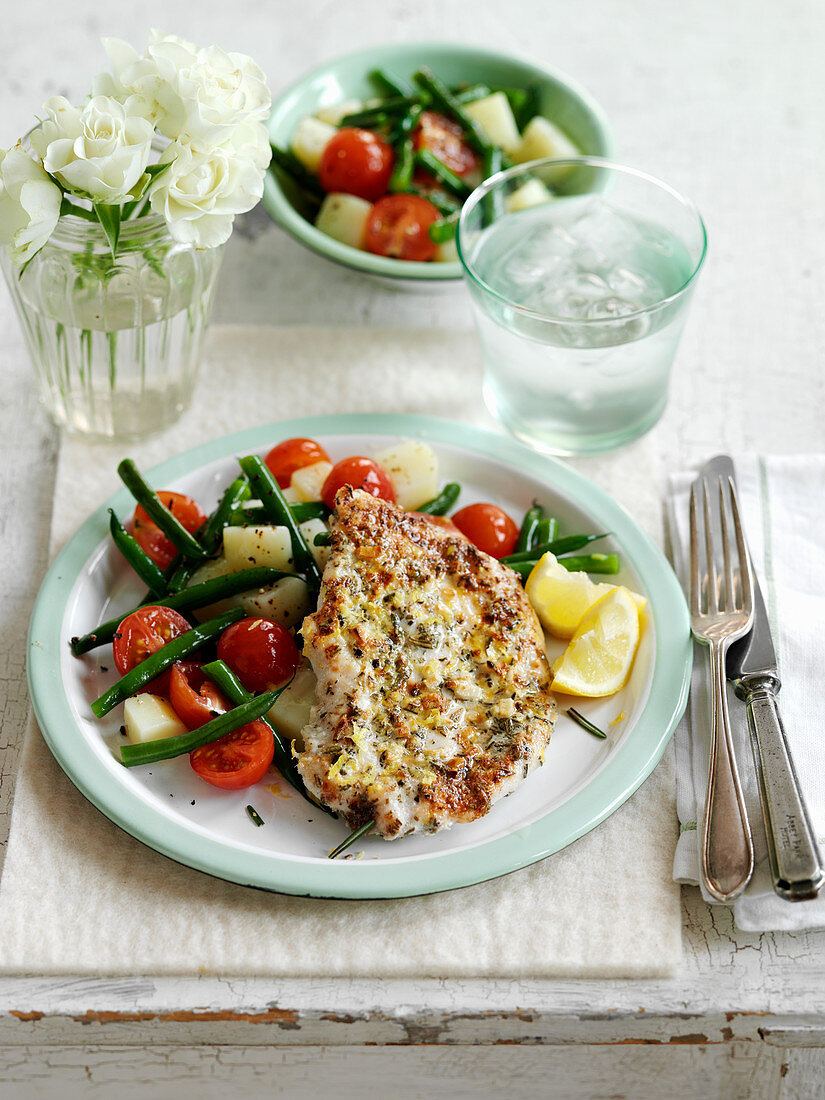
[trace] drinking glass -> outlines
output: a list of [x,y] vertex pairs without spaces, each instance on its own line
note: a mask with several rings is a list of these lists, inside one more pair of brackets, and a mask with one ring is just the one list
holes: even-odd
[[463,207],[457,231],[457,248],[471,297],[484,360],[484,398],[491,412],[516,436],[544,452],[565,455],[594,453],[618,448],[652,428],[665,408],[671,369],[693,290],[706,253],[706,230],[696,207],[670,186],[645,173],[594,157],[529,161],[492,176],[474,191]]

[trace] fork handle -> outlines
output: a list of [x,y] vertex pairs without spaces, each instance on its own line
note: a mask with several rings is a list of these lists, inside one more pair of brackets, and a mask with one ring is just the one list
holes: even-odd
[[825,879],[822,862],[790,754],[775,692],[776,681],[773,677],[762,676],[741,680],[737,691],[745,698],[767,837],[768,851],[774,891],[788,901],[805,900],[816,897]]
[[753,844],[734,755],[728,716],[724,660],[727,646],[724,641],[712,640],[710,646],[712,701],[711,744],[705,817],[703,824],[702,851],[702,869],[705,886],[712,897],[721,902],[729,902],[742,893],[751,877],[754,865]]

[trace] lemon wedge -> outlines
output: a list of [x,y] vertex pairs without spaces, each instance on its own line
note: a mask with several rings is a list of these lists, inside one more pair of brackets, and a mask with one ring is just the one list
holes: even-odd
[[[570,572],[549,552],[543,555],[531,572],[525,586],[526,593],[544,628],[553,636],[565,639],[572,638],[585,615],[594,604],[617,586],[606,583],[594,583],[586,572]],[[632,597],[640,610],[644,608],[647,600],[642,596],[631,592]]]
[[553,690],[577,696],[600,697],[613,694],[625,684],[631,672],[640,638],[640,620],[639,609],[631,593],[621,586],[609,586],[609,590],[586,612],[565,650],[553,665]]

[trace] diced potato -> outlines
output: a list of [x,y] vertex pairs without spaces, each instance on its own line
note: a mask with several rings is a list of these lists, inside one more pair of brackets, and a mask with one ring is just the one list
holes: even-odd
[[316,562],[322,571],[331,553],[329,546],[322,545],[318,546],[314,545],[314,538],[320,534],[328,534],[328,528],[324,521],[318,518],[314,518],[298,524],[299,530],[302,534]]
[[547,119],[541,116],[536,116],[526,124],[520,145],[513,151],[513,159],[518,163],[546,157],[569,157],[579,155],[579,150],[573,143],[560,129]]
[[300,740],[302,731],[308,722],[311,708],[316,702],[316,678],[308,663],[304,662],[298,667],[294,678],[287,688],[280,695],[267,715],[277,730],[287,741]]
[[329,141],[337,132],[336,127],[313,116],[305,116],[298,124],[293,135],[291,145],[292,151],[301,163],[310,171],[317,174],[324,150]]
[[298,490],[290,486],[285,489],[281,490],[287,503],[291,504],[300,502],[302,498],[300,496]]
[[480,126],[488,140],[502,147],[506,152],[511,153],[519,147],[521,140],[517,124],[505,92],[498,91],[488,96],[463,105],[466,114]]
[[187,587],[208,581],[235,571],[228,563],[224,555],[223,554],[213,559],[208,560],[198,567],[189,580]]
[[506,198],[504,204],[507,212],[518,212],[550,201],[555,197],[541,180],[534,178],[528,180]]
[[404,509],[413,510],[438,494],[438,463],[436,455],[427,444],[416,441],[406,441],[386,449],[375,456],[376,460],[387,472],[392,482],[398,504]]
[[187,728],[166,700],[151,693],[141,693],[126,699],[124,706],[124,725],[128,740],[135,745],[185,733]]
[[315,225],[320,231],[340,242],[355,248],[361,248],[365,238],[367,221],[372,208],[372,204],[354,195],[332,192],[325,197],[316,218]]
[[326,461],[320,461],[311,465],[300,468],[293,473],[291,478],[290,487],[296,491],[298,501],[321,501],[321,490],[326,479],[332,468],[332,464]]
[[363,106],[362,101],[355,99],[349,99],[320,108],[316,113],[316,117],[322,121],[334,127],[338,127],[345,116],[362,110]]
[[453,262],[458,260],[458,255],[455,237],[437,246],[435,260],[438,262]]
[[238,603],[249,616],[271,619],[287,627],[297,626],[311,609],[311,605],[306,584],[300,577],[288,577],[280,580],[270,587],[262,590],[258,589],[242,594],[238,599]]
[[295,572],[290,536],[287,528],[278,526],[250,526],[246,527],[227,527],[224,532],[223,551],[230,573],[257,566],[269,566],[287,572]]

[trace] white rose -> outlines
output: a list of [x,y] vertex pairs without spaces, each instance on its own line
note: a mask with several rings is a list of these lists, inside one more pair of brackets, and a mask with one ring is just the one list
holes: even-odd
[[238,156],[252,161],[257,169],[263,173],[270,163],[272,152],[267,128],[261,122],[246,122],[240,124],[231,131],[227,139],[221,143],[224,148],[232,148]]
[[[146,55],[156,66],[157,82],[153,85],[156,104],[156,123],[160,131],[169,138],[218,144],[226,140],[233,128],[242,123],[261,122],[267,115],[272,101],[264,74],[250,57],[237,53],[226,53],[215,46],[199,49],[182,39],[152,31]],[[150,83],[149,73],[144,61],[133,65],[122,72],[121,79],[128,88],[147,94]]]
[[153,127],[147,119],[130,113],[126,106],[113,98],[99,95],[91,98],[84,107],[73,107],[64,97],[53,97],[43,106],[49,117],[31,134],[31,144],[42,160],[44,168],[69,190],[101,203],[116,204],[124,202],[144,175],[151,150]]
[[8,151],[0,149],[0,243],[6,246],[11,257],[21,263],[30,259],[46,242],[54,230],[59,217],[62,193],[39,164],[28,155],[19,144]]
[[184,142],[173,142],[164,152],[164,161],[172,160],[171,166],[157,178],[150,191],[151,209],[166,219],[171,235],[175,240],[201,248],[215,247],[225,242],[231,234],[234,216],[253,208],[263,193],[262,173],[252,160],[239,156],[231,146],[209,148]]

